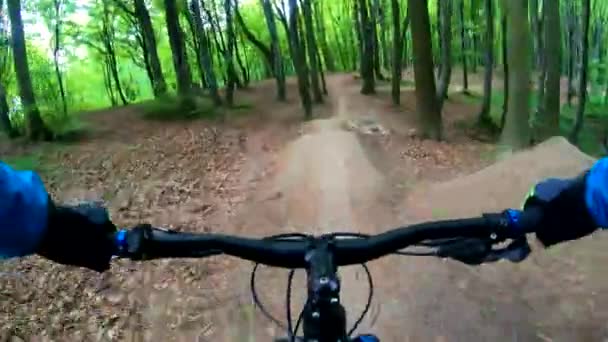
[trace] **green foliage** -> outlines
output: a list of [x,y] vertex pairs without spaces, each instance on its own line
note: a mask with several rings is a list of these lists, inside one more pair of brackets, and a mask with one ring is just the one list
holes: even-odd
[[42,161],[42,156],[41,152],[37,152],[29,154],[13,157],[3,158],[3,162],[4,162],[13,168],[17,170],[37,170],[41,169]]
[[[145,102],[139,105],[139,109],[143,117],[150,120],[169,121],[191,120],[198,119],[211,119],[216,118],[218,112],[210,98],[206,97],[194,97],[190,99],[182,99],[175,97],[168,97],[153,100]],[[193,101],[194,109],[184,109],[186,100],[188,102]]]

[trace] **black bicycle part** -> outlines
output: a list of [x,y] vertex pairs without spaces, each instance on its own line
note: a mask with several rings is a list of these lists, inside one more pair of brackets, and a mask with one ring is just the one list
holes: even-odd
[[[304,268],[308,267],[305,257],[310,248],[311,239],[257,239],[231,236],[219,234],[203,234],[181,233],[164,230],[150,229],[144,234],[127,234],[127,247],[120,255],[137,259],[198,257],[220,254],[226,254],[271,266],[287,268]],[[359,239],[335,239],[333,251],[334,263],[339,266],[362,264],[426,240],[453,238],[485,238],[493,234],[497,237],[496,241],[503,239],[509,232],[508,221],[501,213],[471,219],[451,220],[419,224],[387,231],[377,235]],[[321,235],[320,239],[328,237]]]
[[[451,258],[470,264],[506,259],[516,262],[523,260],[530,251],[524,236],[538,217],[522,215],[518,231],[513,231],[512,222],[504,213],[488,215],[478,218],[425,223],[396,229],[372,236],[356,233],[345,234],[341,237],[356,237],[356,239],[339,239],[339,234],[329,234],[318,237],[310,237],[303,234],[284,234],[262,239],[245,238],[216,234],[188,234],[139,226],[128,232],[125,242],[117,243],[119,254],[137,260],[152,258],[201,257],[219,254],[226,254],[268,265],[287,268],[306,268],[308,277],[307,286],[308,299],[296,325],[296,331],[301,320],[304,326],[304,337],[320,341],[348,341],[345,311],[339,300],[340,281],[337,275],[338,266],[361,264],[388,254],[395,253],[409,246],[435,247],[438,251],[427,254]],[[509,238],[515,239],[510,245],[501,249],[493,249],[492,246]],[[255,277],[256,265],[252,274],[252,290],[256,304],[260,302],[255,291]],[[289,335],[292,342],[296,340],[295,331]],[[278,320],[273,319],[279,326],[283,326]]]
[[348,341],[348,336],[346,330],[346,312],[340,301],[340,279],[337,273],[337,266],[335,260],[335,240],[330,238],[321,238],[313,242],[313,247],[305,254],[307,278],[307,299],[304,310],[303,319],[303,331],[306,340],[315,340],[321,342]]

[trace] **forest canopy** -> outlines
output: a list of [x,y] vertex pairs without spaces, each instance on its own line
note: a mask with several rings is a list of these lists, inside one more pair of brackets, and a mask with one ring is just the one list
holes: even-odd
[[[443,104],[455,72],[462,73],[462,93],[471,94],[469,74],[483,74],[482,100],[477,122],[502,132],[503,142],[517,148],[559,133],[562,102],[577,108],[570,111],[570,139],[575,142],[583,122],[586,104],[608,104],[608,79],[605,59],[608,6],[603,0],[561,1],[525,0],[507,1],[475,0],[223,0],[0,0],[0,117],[4,131],[10,136],[26,135],[33,139],[50,139],[79,113],[103,108],[178,97],[181,110],[190,111],[196,106],[191,97],[205,96],[216,106],[233,105],[235,91],[263,79],[276,79],[277,101],[286,100],[285,78],[295,76],[306,119],[311,118],[314,104],[323,102],[326,94],[325,73],[353,72],[361,78],[361,93],[373,95],[379,82],[390,81],[394,104],[399,105],[403,71],[411,67],[414,72],[418,119],[423,137],[440,139]],[[493,107],[497,96],[503,99],[502,112],[497,114]],[[501,88],[493,90],[499,79],[505,80]]]

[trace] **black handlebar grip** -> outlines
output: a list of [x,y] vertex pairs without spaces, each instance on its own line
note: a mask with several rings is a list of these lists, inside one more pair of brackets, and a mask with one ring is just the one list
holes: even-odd
[[544,214],[544,210],[539,206],[534,206],[527,208],[522,212],[516,225],[519,230],[524,234],[531,233],[535,233],[541,224]]

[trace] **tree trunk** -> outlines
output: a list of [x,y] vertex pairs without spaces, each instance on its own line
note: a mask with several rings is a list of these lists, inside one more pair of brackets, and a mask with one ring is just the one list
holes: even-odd
[[317,55],[317,60],[319,64],[319,72],[322,89],[324,95],[328,95],[328,92],[326,83],[324,70],[321,56],[319,50],[316,51]]
[[402,24],[403,28],[402,29],[402,37],[403,53],[402,68],[405,69],[407,68],[409,64],[408,43],[407,34],[409,30],[410,19],[410,15],[409,6],[406,11],[406,14]]
[[271,3],[270,0],[261,0],[265,18],[267,27],[270,35],[271,40],[272,66],[273,74],[276,80],[277,88],[277,97],[279,101],[286,101],[286,96],[285,75],[280,47],[280,43],[275,21]]
[[[544,106],[545,86],[546,74],[545,57],[546,51],[543,45],[542,32],[542,26],[538,17],[538,2],[535,8],[531,10],[533,17],[536,17],[537,32],[533,32],[533,36],[535,41],[536,50],[535,51],[536,61],[537,67],[539,71],[538,79],[537,94],[537,110],[532,121],[534,122],[538,121],[536,118],[543,117],[544,113]],[[544,4],[542,7],[544,8]]]
[[400,5],[398,0],[391,0],[393,27],[393,41],[392,74],[391,82],[392,80],[391,92],[392,100],[394,105],[400,105],[400,94],[401,90],[400,88],[402,72],[401,66],[402,56],[402,45],[405,41],[401,39],[402,35],[400,25],[401,20],[400,15]]
[[492,120],[490,116],[490,112],[492,92],[492,79],[493,75],[494,53],[494,6],[492,0],[484,0],[484,4],[486,27],[486,33],[485,42],[486,46],[485,53],[485,68],[482,106],[478,118],[478,123],[482,126],[492,126]]
[[114,92],[114,90],[112,82],[112,76],[110,70],[109,62],[107,58],[104,58],[103,69],[103,77],[105,89],[109,99],[110,99],[111,104],[112,108],[118,105],[118,101]]
[[246,66],[241,56],[241,54],[239,48],[238,40],[235,39],[234,46],[234,56],[236,57],[237,65],[239,66],[239,70],[240,70],[243,77],[243,81],[242,86],[243,88],[247,88],[249,86],[250,82],[250,76]]
[[212,100],[216,106],[220,106],[222,102],[218,89],[217,79],[213,70],[211,57],[209,44],[205,34],[201,16],[199,0],[191,0],[190,6],[193,16],[195,28],[200,38],[199,45],[200,62],[203,64],[199,67],[204,70],[205,82],[208,86]]
[[233,12],[231,0],[224,0],[224,9],[226,17],[226,36],[227,34],[226,50],[224,57],[226,68],[227,79],[226,90],[226,102],[228,106],[233,106],[234,102],[234,91],[236,83],[236,72],[234,64],[234,49],[236,44],[236,40],[234,32],[233,19]]
[[541,57],[543,49],[541,45],[541,36],[539,18],[539,0],[529,0],[529,13],[531,28],[531,33],[533,37],[533,47],[534,45],[533,53],[535,57],[534,60],[534,67],[541,70],[542,66]]
[[127,105],[128,101],[124,93],[120,80],[116,55],[114,45],[114,30],[110,21],[112,16],[106,3],[104,3],[104,11],[102,21],[102,26],[103,34],[102,38],[105,50],[105,58],[107,61],[108,71],[113,81],[119,96],[123,105]]
[[368,19],[371,27],[373,59],[373,66],[376,78],[379,80],[384,80],[384,76],[382,75],[380,55],[380,51],[378,31],[377,26],[378,18],[378,6],[379,8],[378,0],[369,0],[372,1],[371,10],[366,0],[365,7],[369,9],[368,15]]
[[[443,17],[442,13],[444,6],[442,5],[442,1],[438,0],[436,4],[437,5],[436,9],[437,13],[437,23],[436,27],[437,35],[437,42],[439,57],[435,59],[435,65],[437,69],[437,77],[439,78],[442,72],[441,54],[443,50],[443,41],[441,18]],[[439,82],[439,80],[436,81]]]
[[408,0],[408,5],[411,17],[411,28],[413,45],[414,63],[416,104],[419,122],[421,126],[421,135],[426,138],[437,139],[441,139],[441,113],[438,102],[437,103],[435,80],[433,72],[433,66],[430,23],[427,0]]
[[364,29],[361,21],[360,0],[355,0],[353,8],[353,19],[354,23],[353,27],[358,44],[358,48],[359,64],[359,72],[362,78],[365,72],[363,69],[364,64],[363,59],[366,55],[365,54],[365,49],[364,47],[365,43],[363,37],[363,31]]
[[363,82],[361,92],[363,94],[371,94],[375,93],[374,64],[374,36],[373,23],[370,21],[368,8],[367,4],[367,0],[358,0],[359,8],[359,16],[361,31],[361,48],[362,52],[361,57],[361,74]]
[[158,98],[166,94],[167,90],[166,82],[163,74],[161,65],[157,50],[157,44],[152,24],[148,10],[145,4],[144,0],[134,0],[134,9],[146,47],[147,57],[153,79],[153,92],[155,97]]
[[574,95],[574,87],[573,82],[575,69],[576,51],[576,43],[574,38],[575,24],[575,18],[574,7],[573,2],[566,2],[567,15],[568,35],[568,55],[569,59],[568,64],[568,79],[567,100],[568,106],[572,106],[572,99]]
[[326,68],[327,71],[332,72],[336,71],[333,55],[330,50],[327,44],[326,31],[325,27],[325,23],[323,19],[322,2],[314,2],[313,5],[314,6],[313,10],[315,17],[316,26],[318,30],[319,34],[319,42]]
[[504,0],[503,5],[505,6],[508,24],[507,30],[508,48],[507,58],[509,66],[509,94],[510,94],[506,119],[501,138],[501,142],[505,145],[516,150],[523,148],[529,145],[530,141],[530,129],[529,125],[530,109],[530,83],[531,79],[530,74],[531,71],[530,50],[531,45],[529,24],[527,18],[527,0]]
[[590,4],[590,0],[583,0],[582,7],[582,22],[581,63],[578,96],[579,100],[574,125],[570,135],[570,141],[575,145],[578,141],[578,136],[583,125],[585,106],[586,106],[587,92],[588,57],[589,39]]
[[235,9],[235,15],[237,22],[241,28],[243,33],[244,33],[246,38],[258,49],[264,58],[265,62],[269,65],[272,65],[273,61],[273,57],[272,53],[271,48],[267,46],[254,35],[244,22],[237,4],[237,6]]
[[464,4],[464,0],[459,0],[459,8],[460,24],[461,46],[462,61],[463,77],[463,92],[468,94],[468,69],[466,51],[466,36],[465,27]]
[[61,2],[58,0],[54,0],[55,16],[55,24],[53,57],[56,75],[60,92],[62,102],[62,106],[63,114],[67,116],[67,103],[65,91],[62,76],[59,65],[60,36],[61,32],[61,18],[60,20],[61,12]]
[[310,94],[309,73],[304,50],[300,42],[300,33],[298,27],[298,5],[297,0],[289,0],[289,33],[290,43],[293,52],[292,54],[293,66],[297,73],[299,94],[305,111],[305,119],[312,119],[312,103]]
[[390,61],[389,54],[390,50],[388,46],[386,33],[387,31],[386,6],[385,0],[380,0],[378,11],[378,15],[380,31],[380,42],[382,54],[382,65],[385,70],[390,70],[389,61]]
[[317,59],[317,52],[316,39],[313,24],[313,15],[312,11],[311,0],[303,0],[302,5],[306,39],[306,45],[310,66],[310,70],[313,98],[316,103],[322,103],[323,99],[319,77],[319,62]]
[[500,127],[501,131],[504,129],[508,110],[509,90],[509,78],[508,43],[508,29],[508,25],[506,17],[505,11],[503,8],[503,15],[501,20],[501,24],[502,38],[501,46],[503,61],[503,84],[504,94],[503,105],[503,109],[501,117]]
[[11,45],[13,53],[14,66],[21,100],[26,117],[26,133],[29,138],[33,140],[50,140],[52,137],[52,133],[46,126],[41,118],[36,102],[31,80],[28,63],[26,47],[24,35],[23,24],[21,16],[21,4],[20,0],[7,0],[8,12],[11,24]]
[[14,128],[10,120],[10,113],[7,100],[7,95],[4,86],[0,83],[0,124],[2,127],[3,131],[7,134],[9,138],[13,138],[17,136],[18,132]]
[[441,72],[439,76],[439,82],[437,94],[437,99],[440,111],[441,111],[445,100],[448,94],[448,90],[450,82],[452,69],[451,52],[451,34],[452,0],[441,0],[440,6],[442,7],[441,12],[440,23],[442,35],[441,39],[443,47],[441,51]]
[[543,5],[544,52],[544,59],[543,63],[546,76],[544,86],[545,89],[543,109],[535,122],[538,127],[536,134],[539,140],[543,140],[549,137],[559,134],[560,104],[560,94],[561,36],[559,2],[545,1]]
[[[471,40],[470,38],[471,46],[471,73],[477,73],[478,55],[477,50],[479,45],[478,42],[478,36],[477,32],[474,27],[471,31]],[[470,5],[470,14],[471,20],[474,24],[478,20],[476,10],[477,8],[475,0],[471,0]]]
[[191,93],[192,79],[191,71],[188,62],[182,30],[179,23],[178,11],[176,3],[176,0],[164,0],[165,10],[165,16],[168,36],[172,54],[173,63],[177,80],[178,93],[183,96],[187,96]]

